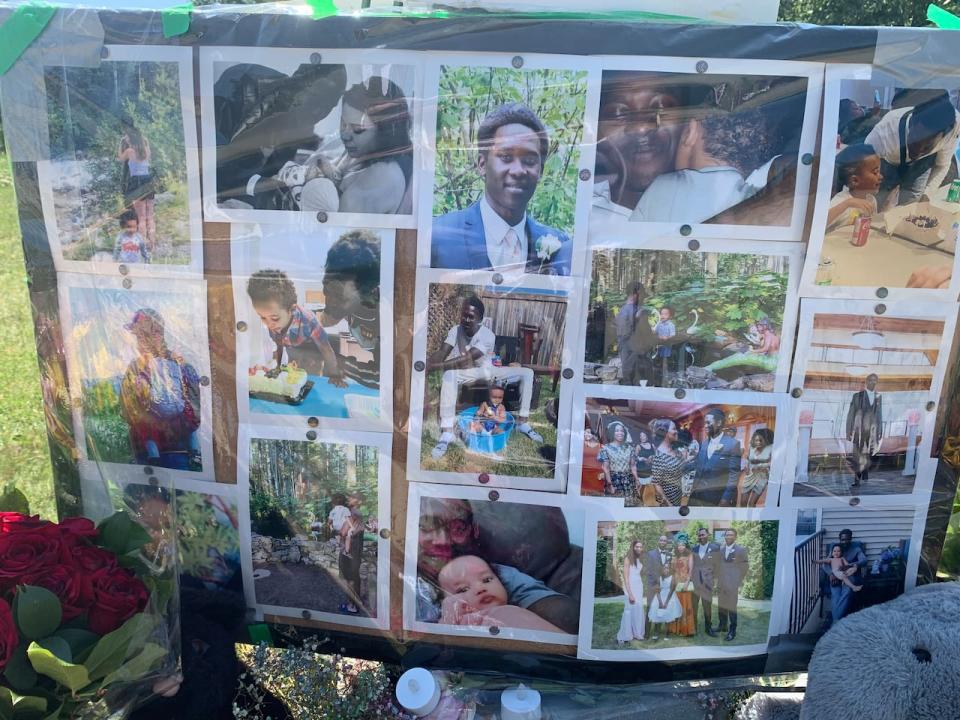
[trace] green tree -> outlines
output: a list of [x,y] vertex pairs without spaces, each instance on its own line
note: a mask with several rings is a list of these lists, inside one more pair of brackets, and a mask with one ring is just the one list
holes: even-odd
[[[781,0],[779,16],[779,20],[811,23],[823,25],[900,26],[929,26],[926,16],[929,0],[864,0],[860,2],[850,2],[850,0]],[[943,0],[935,3],[952,13],[960,13],[960,3],[955,0]]]
[[505,68],[444,66],[441,71],[437,115],[437,155],[433,214],[437,215],[466,208],[480,197],[484,186],[477,169],[477,130],[484,117],[503,103],[518,102],[528,105],[546,125],[549,137],[549,147],[543,174],[528,210],[540,222],[569,232],[573,230],[586,93],[586,72],[535,70],[527,71]]
[[778,521],[735,521],[730,524],[737,532],[737,543],[747,548],[750,565],[749,571],[741,589],[740,596],[749,599],[772,599],[776,567],[778,528]]

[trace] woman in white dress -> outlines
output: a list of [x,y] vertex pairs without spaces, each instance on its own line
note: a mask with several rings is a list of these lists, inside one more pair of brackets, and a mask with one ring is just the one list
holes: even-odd
[[668,624],[680,618],[683,612],[679,598],[676,593],[676,586],[672,571],[672,563],[668,563],[663,567],[659,587],[651,599],[649,611],[648,611],[653,633],[651,640],[656,641],[661,638],[657,633],[657,624],[662,625],[661,630],[663,637],[668,636]]
[[617,636],[618,645],[622,645],[633,640],[642,640],[645,634],[644,592],[642,577],[643,542],[639,539],[633,541],[624,558],[623,571],[623,584],[625,595],[625,604],[620,627]]

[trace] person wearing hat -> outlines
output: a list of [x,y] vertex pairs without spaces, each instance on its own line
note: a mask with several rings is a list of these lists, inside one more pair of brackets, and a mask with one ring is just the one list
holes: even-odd
[[199,469],[200,456],[197,432],[200,424],[199,376],[195,368],[167,347],[163,317],[153,308],[141,308],[134,313],[130,322],[123,327],[135,337],[138,355],[128,366],[121,381],[120,397],[121,413],[129,428],[129,436],[135,462],[179,469]]

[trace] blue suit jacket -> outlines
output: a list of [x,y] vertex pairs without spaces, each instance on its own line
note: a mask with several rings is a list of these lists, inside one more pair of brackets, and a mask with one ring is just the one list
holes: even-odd
[[695,464],[695,477],[689,503],[692,505],[717,507],[723,500],[733,505],[736,501],[736,494],[740,471],[741,453],[740,443],[735,439],[724,436],[721,440],[721,449],[708,458],[709,439],[703,440]]
[[[450,212],[432,220],[431,267],[454,269],[491,269],[491,262],[487,253],[485,235],[479,200],[463,210]],[[572,244],[568,236],[556,229],[539,223],[527,213],[526,228],[528,243],[527,272],[570,276],[571,270]],[[541,262],[536,253],[536,241],[541,237],[550,233],[561,241],[561,247],[552,257],[544,261],[541,270]]]

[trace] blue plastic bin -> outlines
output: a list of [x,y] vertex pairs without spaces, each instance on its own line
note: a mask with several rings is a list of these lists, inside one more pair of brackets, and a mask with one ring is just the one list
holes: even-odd
[[459,413],[457,421],[460,430],[464,438],[467,449],[473,452],[488,454],[499,454],[504,450],[515,427],[515,420],[511,412],[506,412],[506,420],[500,423],[504,431],[498,434],[475,433],[470,431],[470,424],[474,419],[479,406],[473,406]]

